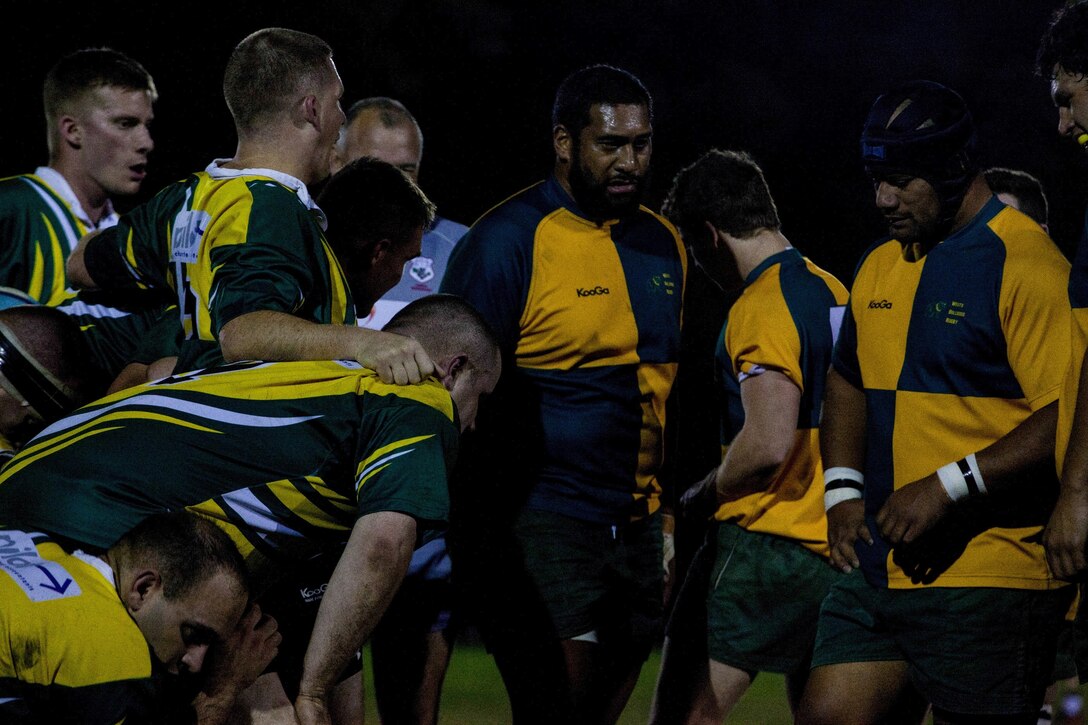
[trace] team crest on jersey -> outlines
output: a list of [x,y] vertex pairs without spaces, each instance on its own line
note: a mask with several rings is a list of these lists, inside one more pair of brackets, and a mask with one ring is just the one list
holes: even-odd
[[925,310],[926,316],[932,319],[942,319],[947,324],[956,325],[966,317],[965,303],[958,301],[942,301],[930,302],[926,305]]
[[651,276],[647,284],[648,291],[652,293],[658,294],[675,295],[676,284],[671,274],[667,272]]
[[433,268],[433,259],[425,257],[417,257],[411,261],[409,271],[412,278],[417,281],[423,283],[427,282],[433,279],[435,275]]

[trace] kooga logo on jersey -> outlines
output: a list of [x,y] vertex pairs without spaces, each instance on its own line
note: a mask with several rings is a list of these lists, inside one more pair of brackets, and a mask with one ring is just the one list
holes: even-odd
[[892,309],[892,303],[885,299],[880,301],[872,300],[870,301],[868,307],[870,309]]
[[599,285],[591,289],[577,288],[576,292],[579,297],[585,297],[609,294],[609,289]]

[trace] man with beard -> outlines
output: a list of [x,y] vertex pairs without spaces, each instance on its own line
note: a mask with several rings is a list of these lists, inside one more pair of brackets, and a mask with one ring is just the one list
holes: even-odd
[[455,507],[450,540],[454,578],[473,599],[467,603],[503,676],[516,722],[556,722],[565,715],[580,723],[614,722],[623,708],[661,625],[664,573],[659,473],[663,457],[665,406],[677,369],[686,260],[677,232],[669,222],[640,205],[652,150],[652,102],[643,84],[625,70],[599,64],[573,72],[560,84],[553,108],[554,174],[510,198],[479,219],[454,250],[441,290],[467,297],[498,333],[510,372],[487,421],[480,423],[480,464],[467,479],[485,496]]
[[913,80],[880,96],[870,110],[861,138],[863,160],[891,234],[868,249],[859,263],[828,378],[820,433],[832,565],[844,571],[862,570],[836,580],[822,605],[811,672],[800,706],[799,724],[903,721],[921,711],[901,706],[918,691],[931,704],[935,722],[1035,722],[1053,668],[1057,636],[1074,591],[1049,572],[1040,536],[1056,496],[1053,451],[1058,395],[1068,362],[1068,262],[1037,223],[994,197],[979,169],[972,117],[960,95],[937,83]]

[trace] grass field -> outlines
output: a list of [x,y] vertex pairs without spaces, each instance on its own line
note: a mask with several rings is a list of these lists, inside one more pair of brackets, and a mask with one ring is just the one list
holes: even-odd
[[[480,645],[459,643],[454,650],[444,689],[439,719],[440,725],[509,725],[511,718],[505,691],[493,660]],[[792,719],[786,701],[784,681],[781,675],[761,673],[728,718],[728,722],[746,725],[790,725]],[[660,660],[660,651],[654,651],[643,668],[639,682],[618,725],[646,725]],[[367,648],[365,666],[367,681],[366,724],[377,725],[379,721],[373,700],[369,652]],[[1077,689],[1088,699],[1088,684]],[[1055,723],[1063,722],[1059,717]]]
[[[443,725],[508,725],[511,720],[509,707],[499,674],[492,659],[480,645],[458,644],[454,650],[443,693],[439,722]],[[758,725],[787,725],[792,722],[786,702],[783,678],[777,675],[761,674],[730,716],[730,722]],[[655,651],[643,668],[639,683],[620,720],[620,725],[645,725],[649,714],[652,695],[660,660],[660,651]],[[371,670],[368,649],[366,655],[367,691],[366,722],[375,725],[379,722],[372,696],[373,688],[369,678]]]

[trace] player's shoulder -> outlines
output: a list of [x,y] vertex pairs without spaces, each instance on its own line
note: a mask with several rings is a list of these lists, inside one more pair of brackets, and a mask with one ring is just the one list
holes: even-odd
[[21,206],[40,206],[48,198],[60,201],[60,194],[46,180],[33,174],[19,174],[0,179],[0,203],[6,207]]
[[551,200],[546,191],[546,182],[539,182],[510,196],[490,209],[475,221],[458,244],[458,247],[483,245],[494,248],[498,244],[527,244],[532,241],[539,226],[548,216],[562,208]]
[[889,264],[902,257],[903,252],[902,244],[892,236],[884,236],[875,241],[862,251],[854,268],[854,280],[865,270],[878,265],[883,266]]
[[452,425],[455,419],[454,406],[450,392],[436,378],[428,378],[416,385],[399,385],[384,382],[370,371],[364,371],[360,378],[364,409],[368,406],[372,408],[379,407],[388,414],[389,410],[395,411],[398,418],[426,428],[434,428],[436,432],[447,425]]
[[987,223],[987,227],[1004,247],[1006,255],[1010,258],[1020,257],[1026,259],[1036,258],[1040,260],[1064,258],[1060,250],[1044,229],[1034,220],[1020,211],[1011,207],[1005,206],[994,213]]
[[643,205],[642,204],[634,218],[641,223],[656,227],[661,227],[671,235],[679,239],[680,235],[678,230],[672,222],[666,217],[658,212]]
[[482,226],[499,226],[503,225],[534,226],[543,218],[558,209],[560,205],[551,199],[547,191],[548,184],[544,180],[522,189],[500,201],[481,215],[472,226],[472,230]]

